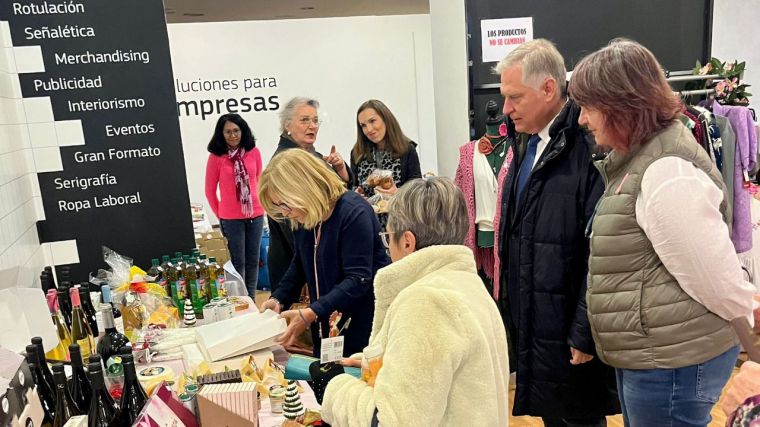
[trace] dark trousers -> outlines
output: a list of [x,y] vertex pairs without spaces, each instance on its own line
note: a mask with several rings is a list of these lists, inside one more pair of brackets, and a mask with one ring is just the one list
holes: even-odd
[[550,418],[542,417],[545,427],[607,427],[606,417],[599,417],[578,419],[572,418]]
[[261,241],[263,232],[263,215],[252,219],[221,219],[220,223],[223,234],[227,240],[231,258],[231,262],[239,274],[243,277],[248,294],[254,299],[257,287]]

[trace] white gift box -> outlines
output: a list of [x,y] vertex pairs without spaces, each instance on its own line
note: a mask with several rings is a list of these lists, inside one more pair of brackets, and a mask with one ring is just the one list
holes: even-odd
[[264,313],[255,312],[195,328],[198,346],[203,354],[205,359],[211,361],[217,361],[239,355],[249,353],[276,345],[274,340],[286,330],[286,320],[279,318],[279,314],[267,309]]

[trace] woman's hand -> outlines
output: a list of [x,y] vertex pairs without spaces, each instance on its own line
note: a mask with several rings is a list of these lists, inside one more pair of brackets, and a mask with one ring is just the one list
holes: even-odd
[[353,367],[360,368],[361,366],[361,360],[349,358],[342,358],[344,359],[340,359],[337,363],[345,367]]
[[398,190],[398,189],[395,183],[393,183],[393,184],[389,189],[385,189],[381,186],[379,186],[375,187],[375,192],[389,196],[391,196],[395,195]]
[[324,156],[323,159],[336,171],[343,181],[348,181],[349,177],[345,162],[340,154],[336,150],[334,144],[331,148],[330,154],[328,156]]
[[264,302],[260,308],[260,312],[264,312],[267,308],[279,314],[280,313],[282,308],[278,300],[274,298],[270,298]]
[[317,317],[313,310],[310,307],[305,309],[288,310],[281,313],[280,318],[286,319],[288,326],[282,335],[275,340],[275,341],[284,346],[292,345],[300,334],[306,330],[307,326],[315,321]]

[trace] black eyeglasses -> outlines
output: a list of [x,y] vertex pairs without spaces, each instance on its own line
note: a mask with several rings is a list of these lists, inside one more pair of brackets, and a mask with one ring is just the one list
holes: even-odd
[[288,214],[292,212],[292,208],[287,205],[286,203],[282,202],[278,203],[273,203],[274,207],[275,206],[283,212],[283,213]]

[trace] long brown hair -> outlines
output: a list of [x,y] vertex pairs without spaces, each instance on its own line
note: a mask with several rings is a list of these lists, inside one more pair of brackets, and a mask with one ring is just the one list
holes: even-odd
[[383,102],[375,99],[370,99],[360,105],[357,111],[357,139],[351,153],[354,161],[358,163],[372,152],[374,145],[364,134],[358,121],[358,115],[363,111],[367,109],[374,109],[380,118],[384,121],[386,128],[386,133],[385,138],[386,144],[385,149],[390,152],[393,158],[399,158],[407,152],[411,146],[411,140],[403,133],[397,120],[393,114]]
[[632,40],[619,38],[613,40],[605,47],[585,57],[577,64],[570,80],[569,91],[571,97],[581,106],[593,107],[603,114],[607,130],[617,142],[615,148],[627,152],[632,145],[643,144],[658,132],[671,124],[677,117],[682,108],[680,101],[674,94],[667,82],[661,66],[652,52],[642,45]]

